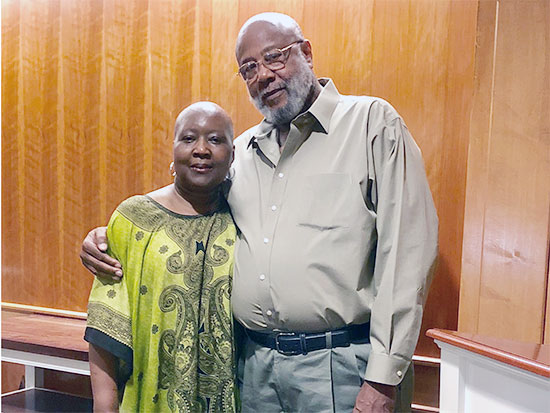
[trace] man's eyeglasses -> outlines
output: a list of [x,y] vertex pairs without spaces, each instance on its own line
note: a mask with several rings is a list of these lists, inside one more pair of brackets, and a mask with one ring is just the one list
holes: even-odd
[[304,42],[304,40],[298,40],[281,49],[272,49],[264,54],[260,62],[256,61],[249,61],[241,65],[236,75],[241,75],[244,80],[248,82],[253,80],[257,77],[260,63],[261,63],[267,68],[274,71],[284,68],[290,54],[292,46]]

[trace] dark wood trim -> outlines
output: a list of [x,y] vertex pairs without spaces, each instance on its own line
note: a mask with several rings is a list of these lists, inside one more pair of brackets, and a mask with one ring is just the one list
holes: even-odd
[[521,342],[506,339],[496,338],[475,334],[436,329],[431,329],[426,332],[429,337],[484,356],[533,373],[546,377],[550,377],[550,344],[541,344]]
[[73,318],[2,310],[2,348],[17,350],[52,356],[88,361],[88,343],[83,339],[86,321]]

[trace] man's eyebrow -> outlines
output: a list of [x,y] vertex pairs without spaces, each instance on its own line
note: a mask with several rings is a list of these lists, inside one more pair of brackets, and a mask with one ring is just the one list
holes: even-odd
[[[276,49],[280,49],[285,46],[280,47],[276,47],[278,46],[272,44],[263,48],[260,52],[260,56],[262,57],[268,52]],[[244,64],[251,61],[258,61],[257,59],[251,56],[249,56],[242,60],[240,65],[242,66]]]
[[248,57],[246,58],[241,62],[241,66],[246,63],[253,61],[257,61],[258,60],[252,57]]

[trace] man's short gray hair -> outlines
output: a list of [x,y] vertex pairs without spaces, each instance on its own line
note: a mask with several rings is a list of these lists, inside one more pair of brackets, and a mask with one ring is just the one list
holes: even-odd
[[265,22],[277,27],[283,32],[293,32],[297,39],[304,39],[303,34],[301,29],[297,22],[291,17],[285,14],[274,12],[265,12],[258,14],[251,17],[244,23],[239,32],[237,38],[235,50],[236,54],[243,35],[247,28],[252,24],[256,22]]

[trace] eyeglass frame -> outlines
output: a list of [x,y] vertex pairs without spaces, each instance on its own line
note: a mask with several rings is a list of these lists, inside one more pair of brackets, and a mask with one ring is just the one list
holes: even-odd
[[[293,47],[294,45],[303,43],[308,39],[301,39],[296,41],[295,41],[286,46],[282,48],[274,48],[269,50],[265,52],[261,58],[261,61],[255,60],[251,60],[246,62],[241,65],[235,75],[237,76],[241,76],[245,82],[250,82],[258,77],[258,72],[260,63],[266,68],[272,71],[277,71],[282,69],[285,67],[289,57],[290,57],[290,51],[284,60],[284,62],[275,62],[278,63],[283,63],[283,66],[277,69],[272,69],[267,65],[265,63],[265,55],[271,52],[276,51],[281,52],[283,56],[285,56],[285,52]],[[247,80],[241,72],[241,69],[245,66],[251,63],[251,62],[255,62],[258,66],[255,76]]]

